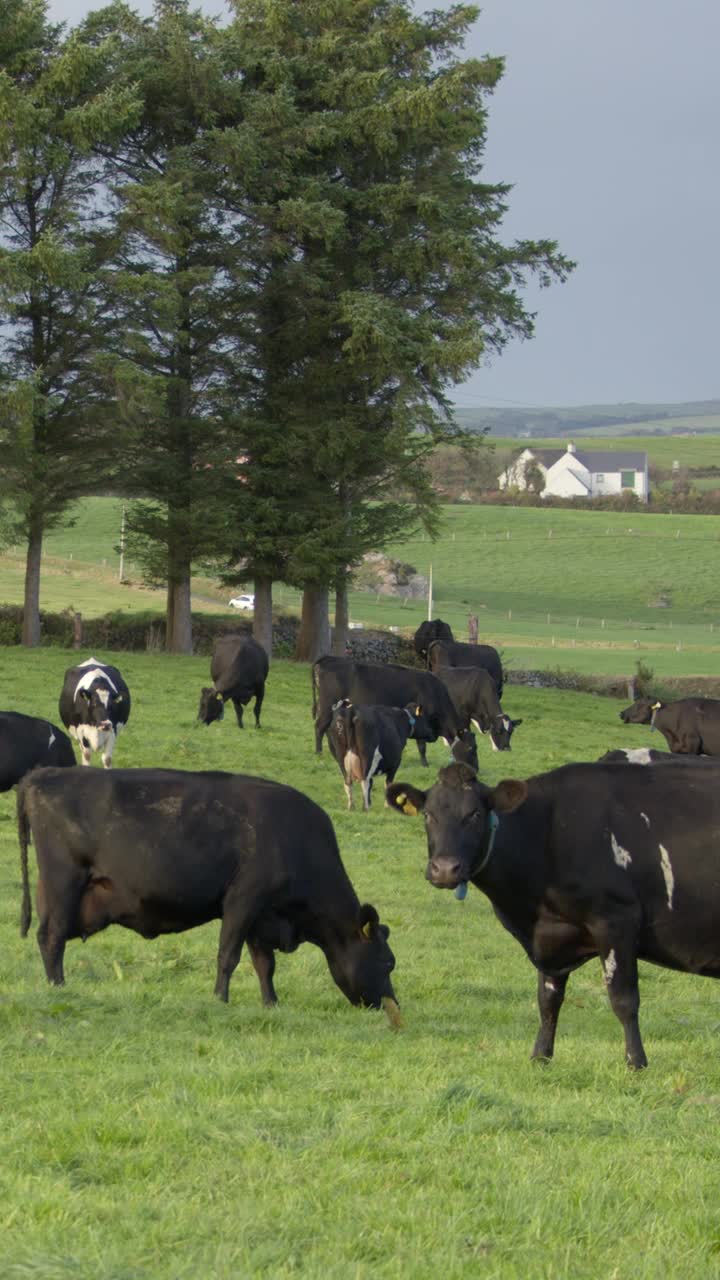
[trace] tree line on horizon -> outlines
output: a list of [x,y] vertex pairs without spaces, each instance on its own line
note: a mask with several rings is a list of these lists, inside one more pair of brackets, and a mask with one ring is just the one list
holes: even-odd
[[43,540],[82,495],[112,492],[128,499],[127,546],[148,581],[167,587],[167,650],[192,651],[191,569],[199,565],[230,585],[254,581],[256,637],[270,648],[273,581],[303,589],[299,657],[327,650],[330,592],[334,592],[337,642],[345,647],[348,581],[363,557],[419,521],[432,535],[439,513],[426,460],[439,443],[475,441],[453,417],[448,391],[512,337],[532,337],[534,320],[520,294],[530,276],[544,286],[564,279],[573,266],[551,239],[500,241],[510,187],[482,177],[488,98],[503,74],[502,58],[462,59],[463,40],[479,12],[468,4],[418,16],[406,0],[231,0],[227,22],[209,18],[182,0],[158,0],[150,19],[117,0],[70,30],[49,21],[46,0],[7,0],[0,37],[0,414],[2,537],[27,548],[22,643],[40,643],[39,592]]

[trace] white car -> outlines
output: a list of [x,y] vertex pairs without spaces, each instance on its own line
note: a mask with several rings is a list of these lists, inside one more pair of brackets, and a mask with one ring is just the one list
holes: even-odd
[[229,606],[235,609],[246,611],[254,611],[254,594],[242,594],[229,600]]

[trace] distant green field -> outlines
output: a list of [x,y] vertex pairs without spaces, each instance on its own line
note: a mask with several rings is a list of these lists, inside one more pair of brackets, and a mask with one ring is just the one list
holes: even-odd
[[[720,591],[717,568],[720,545],[720,521],[714,517],[651,515],[454,505],[445,507],[442,535],[434,544],[419,534],[388,549],[388,554],[412,564],[422,575],[433,574],[433,615],[447,619],[460,637],[466,635],[468,614],[478,614],[481,638],[501,647],[507,665],[631,675],[639,658],[662,675],[720,674]],[[96,498],[79,505],[75,526],[49,537],[42,579],[41,606],[55,611],[72,607],[90,618],[111,610],[164,610],[164,592],[143,589],[134,565],[125,564],[130,583],[118,583],[118,552],[121,504],[117,500]],[[365,591],[351,592],[351,618],[367,627],[381,625],[411,633],[427,614],[427,600],[406,601]],[[19,549],[0,558],[0,601],[21,603],[24,566]],[[215,583],[198,578],[193,585],[194,609],[233,616],[226,604],[230,593]],[[274,592],[276,608],[299,610],[300,593],[277,583]]]
[[[712,429],[694,436],[661,436],[639,434],[630,436],[605,435],[595,431],[592,437],[584,434],[577,437],[576,443],[579,449],[626,450],[639,450],[647,452],[649,464],[670,468],[674,460],[678,461],[681,467],[697,467],[705,465],[720,465],[720,418]],[[489,436],[500,450],[510,448],[518,452],[524,448],[564,449],[573,433],[569,430],[566,436],[531,439],[511,439]],[[662,422],[645,424],[649,432],[655,427],[662,427]],[[610,433],[618,429],[609,427],[601,430]]]

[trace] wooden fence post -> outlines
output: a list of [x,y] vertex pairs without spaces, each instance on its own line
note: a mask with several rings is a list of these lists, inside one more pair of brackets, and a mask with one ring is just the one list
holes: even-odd
[[79,611],[73,614],[73,648],[78,649],[83,648],[83,632],[82,615]]
[[478,642],[478,615],[469,615],[468,620],[468,642],[476,645]]

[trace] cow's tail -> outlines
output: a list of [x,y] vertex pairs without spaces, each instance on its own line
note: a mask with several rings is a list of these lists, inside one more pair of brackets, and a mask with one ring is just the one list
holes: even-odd
[[22,886],[22,900],[20,929],[21,937],[26,937],[31,924],[32,914],[28,864],[28,848],[31,839],[29,822],[26,801],[26,789],[22,780],[17,789],[17,814],[20,851]]

